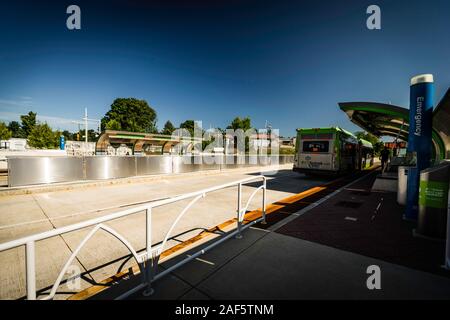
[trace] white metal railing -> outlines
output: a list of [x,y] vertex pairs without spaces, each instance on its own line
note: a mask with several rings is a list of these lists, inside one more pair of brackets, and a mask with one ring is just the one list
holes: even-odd
[[[79,252],[88,241],[98,230],[102,229],[115,237],[127,247],[138,264],[143,281],[136,287],[116,298],[122,299],[144,288],[144,295],[150,295],[153,291],[151,284],[165,275],[208,251],[231,237],[242,238],[241,232],[252,225],[259,222],[265,223],[266,213],[266,198],[267,180],[262,174],[198,191],[141,205],[133,208],[120,211],[97,218],[66,226],[0,244],[0,252],[25,245],[26,257],[26,291],[27,299],[36,300],[36,275],[35,242],[89,227],[95,226],[80,243],[66,262],[59,274],[49,294],[41,300],[48,300],[53,298],[68,268]],[[237,217],[236,230],[221,237],[216,241],[165,270],[157,273],[159,259],[170,236],[176,225],[188,210],[200,199],[204,197],[209,193],[234,186],[238,186],[237,203]],[[116,231],[103,223],[123,217],[138,213],[143,211],[146,215],[146,245],[143,253],[139,254],[125,238]],[[153,208],[192,198],[192,199],[178,215],[167,232],[162,243],[153,248],[151,241],[152,227],[151,220]],[[263,192],[262,201],[262,216],[244,225],[243,220],[249,204],[256,194],[261,188]],[[255,181],[262,180],[262,184],[254,190],[244,206],[242,206],[242,185]]]

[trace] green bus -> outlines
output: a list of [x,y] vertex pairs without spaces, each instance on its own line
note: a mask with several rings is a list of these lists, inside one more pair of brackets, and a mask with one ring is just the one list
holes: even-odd
[[373,165],[373,147],[371,143],[363,139],[359,139],[350,132],[338,127],[323,128],[297,129],[297,134],[294,164],[293,170],[300,173],[309,174],[333,174],[337,175],[367,169]]

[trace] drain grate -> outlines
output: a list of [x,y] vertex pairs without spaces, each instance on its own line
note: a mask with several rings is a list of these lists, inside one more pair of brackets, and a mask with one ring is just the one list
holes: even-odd
[[337,206],[338,206],[350,208],[359,208],[362,204],[362,202],[346,201],[340,201],[335,204]]

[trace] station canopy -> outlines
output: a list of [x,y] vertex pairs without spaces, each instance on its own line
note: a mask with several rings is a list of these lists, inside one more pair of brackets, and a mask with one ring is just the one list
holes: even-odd
[[130,146],[134,154],[144,154],[155,153],[148,151],[156,148],[161,154],[165,153],[169,153],[172,148],[178,144],[183,143],[184,152],[189,152],[193,146],[193,140],[199,140],[191,137],[165,135],[161,134],[141,133],[121,131],[111,130],[106,130],[100,136],[96,144],[96,154],[106,154],[109,146],[116,147],[123,145]]
[[[351,121],[366,131],[377,136],[390,136],[404,141],[408,141],[409,123],[409,109],[394,105],[374,102],[343,102],[339,104],[340,109],[345,112]],[[436,107],[433,112],[433,126],[432,137],[434,148],[434,153],[437,160],[450,158],[450,88]]]

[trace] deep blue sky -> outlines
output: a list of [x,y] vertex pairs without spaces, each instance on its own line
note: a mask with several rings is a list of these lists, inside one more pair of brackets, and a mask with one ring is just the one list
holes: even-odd
[[[0,119],[9,121],[30,110],[35,111],[54,127],[75,129],[63,121],[49,118],[80,119],[86,106],[92,118],[100,118],[107,112],[112,101],[118,97],[134,97],[144,99],[157,111],[159,129],[169,119],[176,125],[187,119],[203,120],[203,127],[215,126],[224,128],[234,116],[250,116],[255,127],[262,128],[266,119],[285,136],[295,135],[295,128],[339,125],[353,131],[357,129],[338,108],[337,102],[358,100],[386,102],[409,107],[409,78],[420,73],[433,73],[436,79],[436,103],[450,85],[450,46],[449,1],[306,1],[194,1],[74,1],[17,1],[0,4]],[[78,3],[82,13],[82,30],[70,32],[66,27],[66,6]],[[371,4],[380,5],[382,13],[382,29],[374,31],[366,29],[366,7]]]

